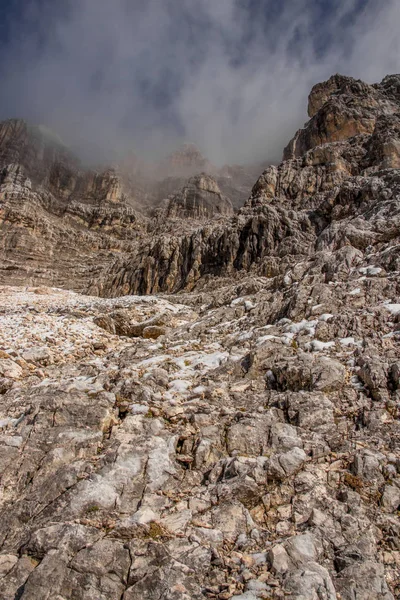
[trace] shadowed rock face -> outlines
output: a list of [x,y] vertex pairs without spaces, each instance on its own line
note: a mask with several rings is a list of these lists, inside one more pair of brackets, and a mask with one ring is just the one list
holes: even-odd
[[[0,166],[3,168],[9,164],[17,164],[23,167],[28,177],[37,184],[49,183],[52,178],[52,170],[68,173],[75,171],[79,164],[64,145],[56,138],[40,127],[33,127],[21,120],[13,119],[0,123]],[[61,187],[69,185],[66,176]]]
[[[182,183],[153,215],[144,215],[129,206],[124,184],[115,171],[85,172],[61,155],[42,164],[37,151],[22,152],[7,132],[7,164],[0,169],[0,282],[22,286],[0,285],[0,598],[6,600],[200,600],[206,598],[248,600],[393,600],[400,596],[400,173],[398,166],[400,76],[391,76],[375,87],[337,76],[313,89],[310,98],[311,120],[292,146],[291,157],[263,171],[244,206],[233,216],[216,177],[202,174]],[[374,120],[370,131],[357,122],[356,112]],[[37,282],[92,292],[91,296],[41,285]],[[339,111],[333,128],[326,125],[327,114]],[[39,161],[39,176],[30,170]]]

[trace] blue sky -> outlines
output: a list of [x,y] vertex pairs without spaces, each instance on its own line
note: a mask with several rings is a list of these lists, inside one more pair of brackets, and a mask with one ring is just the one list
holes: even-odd
[[20,117],[49,126],[84,157],[96,160],[116,159],[131,151],[150,157],[158,157],[184,140],[196,142],[207,156],[216,163],[279,160],[284,145],[306,118],[307,94],[313,84],[338,71],[371,82],[381,80],[387,73],[399,71],[400,46],[399,42],[400,4],[397,0],[208,0],[24,0],[2,0],[0,8],[0,74],[2,85],[0,100],[0,118]]

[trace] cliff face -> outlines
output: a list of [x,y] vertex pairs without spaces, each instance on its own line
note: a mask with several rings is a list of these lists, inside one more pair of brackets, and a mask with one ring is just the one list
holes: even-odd
[[284,150],[284,159],[299,157],[312,148],[328,142],[342,141],[361,134],[371,135],[375,130],[377,121],[383,117],[394,115],[399,112],[399,84],[397,76],[388,76],[380,84],[368,85],[361,81],[339,75],[335,75],[326,82],[314,86],[309,97],[308,112],[311,119],[304,128],[299,130]]
[[[268,167],[258,179],[248,200],[234,217],[230,201],[220,190],[217,182],[237,172],[226,168],[213,178],[205,174],[196,176],[187,182],[177,174],[180,169],[190,170],[206,163],[194,146],[185,147],[167,160],[175,175],[158,182],[158,201],[168,197],[155,220],[146,215],[134,193],[134,185],[113,169],[97,172],[83,171],[59,142],[19,121],[6,122],[1,129],[1,157],[4,165],[0,179],[3,265],[0,276],[2,282],[18,282],[25,276],[31,281],[63,285],[106,295],[132,292],[149,293],[190,289],[204,276],[233,276],[242,269],[267,274],[283,273],[290,262],[303,260],[311,256],[316,248],[329,251],[338,250],[337,234],[332,233],[338,226],[338,214],[343,245],[368,237],[366,233],[385,209],[381,198],[395,194],[397,171],[400,165],[400,103],[398,76],[388,76],[379,84],[371,86],[350,78],[337,75],[314,87],[309,98],[310,121],[297,133],[284,152],[285,159],[280,165]],[[367,197],[366,201],[348,204],[345,222],[337,204],[351,193],[353,197]],[[15,247],[25,249],[22,261]],[[389,219],[396,222],[396,209]],[[70,275],[64,273],[67,264]]]
[[[32,127],[20,120],[11,120],[0,124],[0,210],[1,246],[0,283],[20,284],[24,281],[73,288],[79,290],[92,289],[99,281],[99,274],[112,266],[121,256],[136,255],[160,229],[179,231],[192,230],[199,219],[203,222],[214,215],[233,215],[233,207],[228,197],[224,196],[215,180],[201,170],[213,171],[237,202],[244,203],[250,189],[248,170],[233,168],[233,174],[227,175],[226,168],[221,172],[210,164],[193,145],[186,145],[157,165],[145,165],[136,160],[127,161],[118,168],[95,170],[85,169],[55,135],[42,127]],[[151,220],[153,211],[167,202],[167,211],[161,210],[162,219]]]
[[[17,164],[23,166],[28,177],[38,184],[49,183],[52,178],[52,170],[69,173],[77,170],[78,163],[60,140],[43,128],[30,126],[22,120],[14,119],[0,123],[0,162],[1,168],[10,164]],[[66,180],[63,187],[69,185]],[[69,179],[66,174],[65,179]]]
[[[399,77],[389,76],[379,85],[370,86],[346,77],[335,76],[328,81],[315,87],[310,94],[311,119],[304,129],[298,132],[285,151],[285,159],[280,165],[268,167],[255,183],[250,198],[237,215],[224,223],[211,221],[204,227],[192,232],[156,236],[135,256],[118,259],[102,283],[101,293],[110,294],[123,290],[142,293],[191,289],[204,276],[236,276],[237,271],[250,269],[264,275],[284,273],[290,263],[315,259],[315,252],[338,252],[346,245],[364,253],[370,245],[383,249],[383,231],[378,234],[382,222],[395,233],[399,222],[399,206],[395,200],[397,192],[400,142],[400,102],[398,93]],[[393,198],[392,209],[388,215],[388,198]]]
[[27,173],[35,169],[34,164],[21,159],[24,164],[14,163],[5,166],[0,173],[0,250],[1,256],[0,283],[17,284],[37,282],[83,290],[93,278],[123,250],[127,251],[144,228],[144,222],[129,205],[121,202],[119,184],[114,175],[108,172],[101,175],[82,174],[74,167],[62,165],[58,160],[42,171],[41,183],[28,177]]
[[203,220],[211,218],[215,215],[233,215],[233,208],[229,199],[222,195],[218,185],[214,179],[204,173],[189,179],[187,183],[179,193],[172,196],[168,203],[165,218],[179,218],[183,219],[190,218]]

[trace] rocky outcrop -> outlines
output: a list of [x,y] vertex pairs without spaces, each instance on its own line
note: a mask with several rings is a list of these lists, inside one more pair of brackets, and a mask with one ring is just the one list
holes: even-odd
[[206,276],[229,276],[234,277],[242,271],[254,270],[267,275],[275,275],[293,260],[307,257],[312,243],[313,226],[307,215],[300,214],[293,217],[286,210],[267,206],[262,208],[258,213],[242,214],[234,218],[227,227],[226,222],[198,229],[184,236],[162,235],[152,240],[134,257],[130,256],[115,263],[105,275],[103,281],[93,282],[92,293],[103,295],[112,295],[114,290],[128,290],[132,293],[146,294],[167,291],[175,292],[185,288],[192,289],[198,281]]
[[240,209],[248,198],[255,181],[268,165],[267,163],[258,163],[260,164],[238,165],[225,165],[213,175],[218,184],[223,194],[229,198],[235,209]]
[[189,178],[187,183],[180,192],[170,199],[166,211],[166,218],[197,219],[209,219],[216,215],[233,215],[233,208],[229,199],[222,195],[218,185],[215,180],[205,173]]
[[[363,251],[370,245],[381,249],[383,240],[375,229],[389,217],[391,235],[396,235],[399,220],[398,185],[400,104],[397,88],[400,77],[392,75],[376,86],[370,86],[346,77],[336,76],[312,90],[310,98],[312,118],[301,134],[303,140],[313,137],[313,143],[304,143],[302,156],[286,159],[280,165],[268,167],[259,178],[247,203],[231,220],[223,223],[209,223],[204,227],[180,236],[168,231],[163,235],[159,234],[134,257],[119,258],[105,278],[101,288],[92,288],[107,295],[119,290],[146,293],[192,289],[203,277],[234,276],[239,270],[250,270],[263,274],[285,274],[289,263],[315,259],[315,252],[337,251],[346,244]],[[328,112],[336,110],[348,133],[327,127]],[[360,127],[366,114],[372,116],[369,134],[353,130],[353,121]],[[390,218],[388,214],[388,202],[391,207]]]
[[[118,255],[124,250],[133,249],[135,241],[145,225],[132,208],[127,205],[99,199],[97,204],[82,200],[76,202],[72,197],[64,200],[50,192],[48,188],[36,185],[27,177],[24,169],[21,165],[13,164],[3,168],[0,174],[0,251],[2,258],[0,269],[0,283],[20,284],[33,282],[48,285],[54,285],[81,290],[87,287],[91,279],[103,270],[105,265],[113,263]],[[112,186],[105,188],[112,192]]]
[[369,85],[353,78],[335,75],[326,82],[318,84],[313,88],[310,94],[308,111],[311,119],[305,127],[297,132],[284,151],[284,159],[299,157],[312,148],[326,143],[346,140],[360,134],[371,135],[374,131],[377,118],[383,115],[391,115],[399,112],[398,80],[393,76],[384,79],[381,84]]
[[216,180],[221,191],[231,202],[235,209],[242,207],[248,196],[256,178],[266,165],[262,164],[230,165],[219,167],[214,165],[204,157],[194,144],[184,144],[158,165],[155,172],[157,183],[155,187],[155,195],[159,201],[179,192],[190,177],[204,173]]
[[[72,272],[68,285],[80,290],[109,295],[132,292],[147,293],[192,289],[205,278],[222,276],[237,277],[241,271],[252,271],[264,275],[284,275],[290,263],[311,259],[315,252],[337,251],[340,245],[349,244],[358,251],[382,242],[374,228],[380,219],[386,219],[388,198],[396,198],[400,131],[399,76],[389,76],[380,84],[371,86],[347,77],[335,76],[328,81],[313,87],[309,100],[311,120],[295,139],[302,140],[281,165],[268,167],[258,179],[246,204],[233,217],[231,205],[218,186],[222,176],[197,175],[185,183],[180,177],[170,177],[161,184],[159,201],[163,195],[169,196],[152,220],[132,209],[133,198],[117,171],[89,172],[79,170],[53,140],[48,141],[36,131],[36,150],[28,152],[28,138],[35,135],[19,122],[9,122],[2,130],[3,156],[20,160],[3,168],[1,178],[3,238],[2,282],[20,283],[25,276],[32,282],[54,285],[66,285],[65,266]],[[190,147],[178,153],[185,168],[198,162],[198,151]],[[33,179],[29,175],[39,160],[39,138],[46,148],[41,155],[54,157],[45,161]],[[396,202],[392,201],[389,221],[395,233],[399,211]],[[235,170],[224,169],[225,178],[234,177]],[[29,211],[29,206],[37,207],[35,215]],[[361,132],[367,120],[370,125]],[[81,261],[75,248],[80,248]],[[330,119],[334,111],[338,119]],[[17,261],[23,256],[23,265]]]
[[[216,214],[227,216],[234,213],[230,201],[220,190],[216,181],[206,174],[199,174],[204,169],[220,172],[207,162],[193,145],[186,145],[159,165],[146,165],[133,158],[122,163],[120,167],[95,170],[84,168],[55,135],[42,127],[33,127],[20,120],[10,120],[0,124],[0,226],[2,233],[0,248],[0,282],[18,284],[27,281],[41,285],[56,285],[82,290],[94,287],[89,282],[99,280],[99,273],[111,266],[122,256],[139,254],[152,235],[156,237],[158,230],[191,231],[196,220],[204,221]],[[225,175],[220,179],[238,203],[244,203],[251,188],[246,169],[236,169],[233,177]],[[152,217],[156,206],[161,206],[161,212],[155,222]],[[167,212],[162,208],[170,196]],[[185,177],[199,173],[188,181]]]
[[[34,184],[45,184],[51,182],[53,169],[68,174],[68,181],[72,174],[79,169],[79,163],[56,135],[42,127],[29,126],[24,120],[11,119],[0,123],[0,167],[3,168],[10,164],[20,164]],[[67,181],[63,185],[68,186]]]

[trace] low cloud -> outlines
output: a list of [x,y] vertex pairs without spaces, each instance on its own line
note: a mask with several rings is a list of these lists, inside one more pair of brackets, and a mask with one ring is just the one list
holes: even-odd
[[279,160],[284,146],[296,130],[306,119],[307,94],[313,84],[339,72],[372,82],[379,81],[388,73],[398,71],[400,10],[397,0],[285,0],[99,0],[36,0],[25,4],[24,12],[9,13],[8,36],[1,51],[0,72],[2,84],[0,118],[21,117],[51,127],[86,160],[109,162],[132,152],[151,158],[158,158],[183,141],[195,142],[215,164]]

